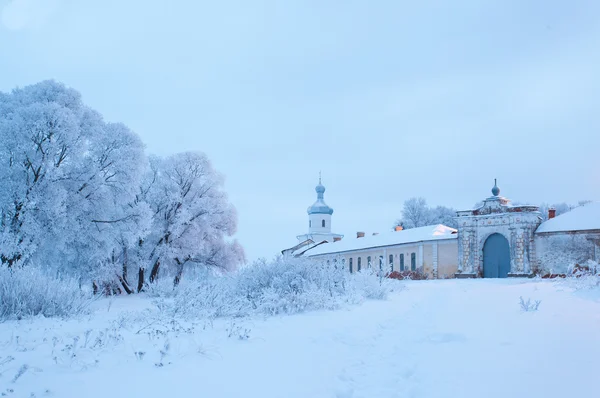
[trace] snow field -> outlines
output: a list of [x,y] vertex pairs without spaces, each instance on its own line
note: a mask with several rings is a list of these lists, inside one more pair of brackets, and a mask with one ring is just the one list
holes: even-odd
[[[329,398],[390,397],[597,397],[595,382],[600,374],[600,290],[575,291],[568,282],[532,280],[443,280],[399,282],[407,288],[393,293],[386,301],[366,301],[362,305],[331,311],[316,311],[296,315],[183,321],[158,317],[149,299],[144,296],[109,298],[95,303],[93,315],[75,320],[35,319],[0,323],[0,392],[15,397],[47,396],[64,397],[156,397],[179,396],[242,397],[325,397]],[[542,301],[537,311],[524,312],[519,303],[519,298]]]

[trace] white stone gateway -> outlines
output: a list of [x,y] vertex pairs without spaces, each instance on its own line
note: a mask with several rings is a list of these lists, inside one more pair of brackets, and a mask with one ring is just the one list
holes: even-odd
[[532,276],[537,267],[534,233],[543,220],[537,206],[528,205],[518,206],[512,206],[509,200],[499,195],[500,191],[495,182],[491,197],[485,199],[482,206],[474,210],[458,211],[456,219],[458,224],[458,268],[456,278],[498,277],[515,277]]

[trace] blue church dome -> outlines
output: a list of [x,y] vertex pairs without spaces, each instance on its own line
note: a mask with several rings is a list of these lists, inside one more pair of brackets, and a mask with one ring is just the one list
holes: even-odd
[[320,179],[318,184],[315,188],[317,195],[317,199],[315,203],[307,209],[308,214],[327,214],[331,215],[333,213],[333,209],[327,205],[324,201],[324,197],[325,187],[322,185]]

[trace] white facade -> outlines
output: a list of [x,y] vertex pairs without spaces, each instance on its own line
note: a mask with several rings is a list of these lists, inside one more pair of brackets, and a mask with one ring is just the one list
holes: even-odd
[[457,212],[458,234],[458,268],[457,277],[465,278],[482,277],[484,270],[484,246],[487,239],[494,234],[499,234],[508,240],[510,260],[510,270],[507,276],[529,276],[537,269],[537,261],[534,234],[542,219],[537,206],[511,206],[508,199],[499,196],[499,190],[496,185],[492,191],[493,196],[486,199],[481,207],[477,209]]
[[476,209],[456,212],[457,230],[442,225],[417,228],[385,234],[354,238],[342,240],[343,236],[332,232],[332,219],[333,209],[326,205],[323,198],[325,190],[319,179],[316,202],[308,208],[308,233],[297,236],[299,244],[281,252],[285,255],[319,258],[342,258],[351,273],[368,267],[385,268],[390,271],[414,271],[421,272],[431,278],[443,278],[512,277],[568,273],[569,268],[575,265],[584,266],[589,260],[600,261],[600,202],[587,204],[555,218],[550,214],[550,219],[543,223],[537,206],[526,205],[512,206],[509,200],[499,195],[500,191],[496,184],[492,190],[492,196],[484,200],[483,205]]
[[457,237],[455,229],[442,225],[432,225],[423,227],[349,239],[323,244],[306,251],[303,255],[317,259],[334,259],[341,258],[348,270],[353,273],[368,268],[383,269],[389,272],[416,272],[421,273],[431,279],[446,278],[453,277],[457,270]]

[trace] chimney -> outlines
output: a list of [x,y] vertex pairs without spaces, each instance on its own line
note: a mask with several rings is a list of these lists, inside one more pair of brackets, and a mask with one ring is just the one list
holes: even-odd
[[361,238],[365,236],[365,232],[357,232],[357,234],[356,232],[357,238]]
[[395,227],[395,231],[402,231],[403,229],[403,227],[399,225]]
[[334,237],[333,240],[333,242],[337,242],[341,240],[341,237]]
[[552,208],[549,208],[548,211],[548,219],[552,219],[555,218],[556,214],[556,209]]

